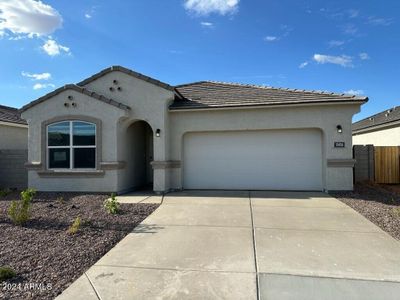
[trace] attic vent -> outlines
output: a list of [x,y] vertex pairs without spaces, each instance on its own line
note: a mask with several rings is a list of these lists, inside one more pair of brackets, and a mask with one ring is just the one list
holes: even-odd
[[374,118],[372,117],[369,118],[370,121],[374,121]]

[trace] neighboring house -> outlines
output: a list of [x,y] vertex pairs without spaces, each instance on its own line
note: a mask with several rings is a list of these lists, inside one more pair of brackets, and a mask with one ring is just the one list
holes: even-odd
[[104,70],[77,84],[66,85],[27,105],[21,109],[22,115],[29,125],[29,185],[43,191],[70,191],[123,192],[150,184],[156,192],[180,189],[298,190],[351,190],[353,186],[351,124],[352,117],[368,99],[348,95],[204,81],[174,87],[120,66],[116,66]]
[[28,127],[26,121],[21,118],[18,109],[0,105],[0,188],[23,188],[27,186],[27,172],[24,166],[27,160]]
[[374,115],[354,123],[353,126],[353,145],[366,145],[370,144],[376,146],[400,146],[400,106],[397,106]]

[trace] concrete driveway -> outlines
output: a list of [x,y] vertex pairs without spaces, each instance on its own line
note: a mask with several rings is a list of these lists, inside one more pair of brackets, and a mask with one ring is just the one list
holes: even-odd
[[[397,299],[400,294],[400,243],[392,238],[356,212],[339,201],[323,193],[285,192],[240,192],[218,191],[193,191],[168,194],[164,197],[162,205],[138,227],[92,267],[57,299],[279,299]],[[153,198],[147,196],[146,202],[151,202]],[[159,202],[159,198],[155,196],[154,201]]]

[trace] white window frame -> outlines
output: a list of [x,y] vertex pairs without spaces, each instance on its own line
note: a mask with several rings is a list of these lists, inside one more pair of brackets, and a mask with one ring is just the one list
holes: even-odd
[[[52,170],[66,171],[64,170],[72,171],[70,170],[77,171],[92,171],[97,169],[97,125],[94,123],[78,120],[65,120],[56,122],[46,125],[46,158],[47,156],[46,163],[47,169]],[[77,146],[73,145],[73,122],[87,123],[85,124],[93,125],[95,129],[95,145]],[[49,127],[57,124],[66,123],[67,121],[69,124],[69,131],[70,137],[69,146],[49,146]],[[95,164],[94,168],[74,168],[74,149],[78,148],[90,148],[95,149]],[[50,168],[49,157],[50,159],[50,149],[70,149],[70,168]]]

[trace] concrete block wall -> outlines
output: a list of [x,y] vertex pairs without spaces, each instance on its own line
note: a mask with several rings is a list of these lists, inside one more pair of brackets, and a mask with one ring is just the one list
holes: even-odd
[[0,189],[9,188],[14,188],[23,189],[27,187],[28,183],[28,174],[24,164],[27,162],[28,156],[28,150],[20,150],[13,149],[9,150],[0,150]]
[[354,178],[355,182],[368,181],[374,181],[374,145],[354,145],[353,150],[354,158],[356,161],[354,168]]

